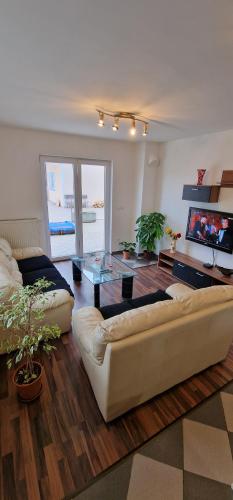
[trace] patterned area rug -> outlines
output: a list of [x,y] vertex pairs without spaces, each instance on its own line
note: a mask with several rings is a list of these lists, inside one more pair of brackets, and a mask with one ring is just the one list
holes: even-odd
[[145,257],[138,255],[140,256],[134,257],[133,256],[129,259],[124,259],[122,254],[120,253],[113,253],[113,256],[132,269],[134,269],[142,267],[147,267],[156,264],[158,259],[156,255],[156,258],[150,260],[148,259],[143,258]]
[[186,414],[185,418],[181,418],[161,432],[147,443],[110,470],[93,483],[90,487],[74,498],[78,500],[198,500],[233,500],[233,462],[232,458],[233,450],[233,385],[231,381],[222,391],[217,393],[193,410]]

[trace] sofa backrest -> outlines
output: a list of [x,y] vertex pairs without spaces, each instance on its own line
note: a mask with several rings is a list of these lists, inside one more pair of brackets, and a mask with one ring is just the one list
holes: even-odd
[[6,302],[9,298],[17,289],[23,283],[22,276],[19,270],[17,262],[12,255],[12,250],[8,242],[4,239],[0,237],[0,301]]
[[160,302],[133,310],[128,311],[118,316],[113,317],[99,323],[95,329],[92,336],[92,354],[98,363],[102,363],[104,358],[107,343],[114,343],[128,338],[144,332],[145,336],[149,331],[156,333],[158,329],[164,325],[169,328],[169,324],[179,320],[188,326],[190,320],[197,321],[200,315],[204,319],[209,317],[213,312],[213,307],[220,310],[224,309],[226,303],[233,321],[233,286],[225,286],[218,286],[192,291],[185,296],[168,301]]

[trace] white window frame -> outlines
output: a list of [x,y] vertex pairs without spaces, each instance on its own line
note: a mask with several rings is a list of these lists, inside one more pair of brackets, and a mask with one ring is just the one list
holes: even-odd
[[[47,187],[46,164],[47,162],[56,163],[67,163],[73,165],[74,194],[75,202],[75,223],[79,230],[75,232],[75,238],[76,254],[82,256],[83,254],[83,242],[82,219],[82,186],[81,171],[82,165],[100,165],[105,167],[105,184],[104,188],[105,194],[104,212],[105,228],[105,250],[111,253],[112,249],[112,184],[113,168],[112,161],[83,158],[79,158],[41,155],[40,160],[42,179],[42,193],[43,215],[43,221],[47,255],[51,258],[51,249],[50,238],[48,229],[49,219],[47,197]],[[70,256],[61,256],[58,258],[53,258],[53,260],[68,260],[72,255]]]

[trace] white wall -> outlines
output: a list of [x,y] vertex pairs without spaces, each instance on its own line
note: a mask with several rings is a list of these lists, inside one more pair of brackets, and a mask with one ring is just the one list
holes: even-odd
[[[158,169],[157,190],[157,208],[163,213],[167,215],[167,222],[176,230],[182,232],[183,238],[177,242],[177,249],[186,252],[190,255],[204,261],[211,261],[211,256],[212,250],[201,245],[191,242],[185,240],[185,233],[189,206],[199,206],[209,208],[215,210],[233,212],[233,189],[229,188],[221,189],[219,202],[214,204],[199,203],[182,201],[182,194],[183,184],[196,184],[196,172],[198,168],[206,168],[207,172],[204,180],[204,184],[214,184],[220,181],[223,169],[233,169],[233,130],[222,132],[189,139],[179,140],[160,145],[160,149],[161,163]],[[233,268],[233,256],[217,251],[217,263]],[[164,238],[161,244],[162,248],[169,247],[169,241]]]
[[135,224],[135,219],[143,213],[148,213],[154,211],[157,205],[156,192],[156,185],[158,172],[157,170],[159,163],[159,156],[160,154],[159,143],[153,142],[144,142],[135,144],[135,158],[134,181],[134,198],[133,202],[134,206],[132,224]]
[[[202,167],[208,170],[205,183],[214,183],[220,181],[222,169],[233,169],[233,130],[194,138],[175,141],[159,145],[153,142],[136,143],[132,142],[90,138],[81,136],[38,131],[2,126],[0,130],[0,219],[30,218],[29,217],[43,218],[43,203],[41,174],[39,160],[40,155],[74,157],[113,161],[113,217],[112,248],[116,251],[120,240],[135,239],[134,229],[136,217],[142,213],[158,210],[167,215],[168,223],[183,234],[182,240],[178,242],[178,248],[204,261],[211,260],[211,250],[200,245],[186,241],[184,237],[189,206],[201,206],[192,202],[182,201],[183,183],[196,183],[196,169]],[[222,189],[219,203],[201,205],[218,210],[233,212],[233,189]],[[218,251],[218,264],[233,267],[233,257]],[[161,246],[169,247],[169,240],[163,239]],[[158,165],[159,153],[161,158]]]
[[131,237],[132,231],[134,188],[135,154],[135,143],[120,141],[90,138],[81,136],[38,131],[2,126],[0,130],[0,219],[26,218],[30,217],[43,218],[42,184],[39,160],[39,155],[44,155],[88,158],[102,160],[109,160],[113,162],[113,198],[112,245],[113,249],[118,249],[118,242]]

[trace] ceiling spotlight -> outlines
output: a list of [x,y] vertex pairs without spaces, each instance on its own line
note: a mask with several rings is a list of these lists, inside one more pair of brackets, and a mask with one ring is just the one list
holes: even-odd
[[142,135],[145,136],[148,134],[148,123],[144,122],[143,131]]
[[118,131],[119,127],[119,117],[114,117],[114,124],[112,126],[113,131]]
[[135,136],[136,132],[136,123],[134,117],[132,120],[132,124],[130,130],[130,134],[133,136]]
[[98,111],[99,115],[98,125],[99,127],[103,127],[104,125],[104,113],[102,111]]

